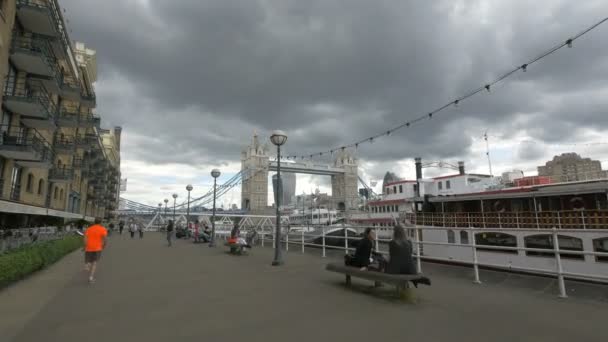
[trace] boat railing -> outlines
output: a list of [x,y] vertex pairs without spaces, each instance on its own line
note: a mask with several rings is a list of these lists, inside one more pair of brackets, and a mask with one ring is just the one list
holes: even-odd
[[[487,267],[510,271],[515,271],[556,277],[558,282],[559,296],[563,298],[567,297],[565,278],[589,280],[608,284],[608,276],[601,272],[591,273],[587,270],[583,274],[564,267],[563,259],[579,262],[608,263],[608,242],[601,247],[594,247],[585,249],[585,245],[575,246],[568,243],[568,238],[573,232],[595,236],[600,232],[608,234],[608,229],[592,230],[545,228],[487,228],[471,226],[458,229],[459,234],[455,234],[453,227],[427,226],[406,226],[408,236],[413,245],[413,255],[416,260],[418,272],[422,272],[422,260],[466,264],[473,266],[474,283],[481,283],[479,267]],[[369,227],[344,225],[336,235],[336,227],[323,226],[314,231],[300,230],[290,232],[282,235],[280,247],[286,251],[305,253],[307,247],[321,249],[321,256],[325,258],[330,250],[342,251],[346,254],[355,251],[355,241],[359,240],[364,229]],[[519,232],[529,233],[533,236],[548,236],[550,243],[544,247],[515,244],[511,246],[499,243],[501,238],[491,239],[487,236],[504,234]],[[525,256],[530,255],[544,256],[552,261],[544,268],[516,265],[506,259],[502,264],[495,258],[487,257],[493,253]],[[424,246],[441,246],[447,249],[458,248],[468,251],[466,260],[455,260],[451,258],[425,255]],[[262,248],[266,245],[276,248],[275,225],[266,225],[263,229],[257,230]],[[388,254],[388,239],[376,236],[374,249],[381,254]],[[446,243],[426,236],[433,231],[444,232],[448,237]],[[216,234],[220,238],[228,239],[229,232]],[[602,239],[608,241],[608,237]]]
[[525,211],[503,212],[454,212],[436,213],[432,212],[412,213],[401,214],[406,219],[413,224],[425,226],[440,227],[464,227],[487,228],[527,228],[546,229],[550,228],[565,229],[608,229],[608,210],[571,210],[567,211],[539,211],[535,212]]

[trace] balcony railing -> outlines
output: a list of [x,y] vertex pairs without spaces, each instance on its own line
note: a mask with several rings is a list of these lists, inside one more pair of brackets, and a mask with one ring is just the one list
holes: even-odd
[[64,138],[60,138],[56,137],[54,141],[54,150],[59,153],[66,153],[70,154],[74,153],[75,143],[73,139]]
[[57,182],[63,183],[67,183],[72,181],[74,177],[74,170],[70,168],[65,168],[61,167],[63,168],[54,168],[50,170],[49,171],[49,181],[52,182],[59,183]]
[[26,36],[18,33],[14,33],[11,42],[11,60],[17,69],[24,71],[31,74],[55,78],[59,77],[59,66],[57,60],[54,55],[51,47],[49,38],[47,37],[34,34]]
[[24,80],[14,83],[9,79],[4,90],[4,101],[3,105],[12,112],[20,114],[24,117],[22,121],[26,126],[34,128],[50,128],[47,126],[51,123],[54,127],[54,121],[55,107],[48,92],[40,80],[32,79]]
[[0,125],[0,155],[6,158],[18,160],[21,165],[25,162],[38,163],[38,162],[45,163],[52,162],[54,156],[50,144],[34,129],[28,129],[17,127],[11,127],[7,125]]
[[608,210],[570,210],[566,211],[544,211],[532,212],[526,211],[504,212],[473,212],[427,213],[408,213],[404,215],[407,220],[413,224],[417,225],[438,227],[485,228],[523,228],[546,229],[554,228],[561,229],[608,229]]

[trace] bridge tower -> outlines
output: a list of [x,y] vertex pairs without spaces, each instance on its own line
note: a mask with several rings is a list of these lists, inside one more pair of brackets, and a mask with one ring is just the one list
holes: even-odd
[[357,208],[359,198],[358,191],[358,160],[348,151],[342,150],[337,153],[334,162],[334,166],[344,170],[343,174],[332,175],[332,197],[335,204],[335,208],[339,210],[349,210]]
[[241,209],[253,212],[261,212],[267,209],[268,203],[268,172],[269,166],[268,145],[259,143],[257,133],[254,133],[252,142],[241,154],[242,184],[241,199],[242,197]]

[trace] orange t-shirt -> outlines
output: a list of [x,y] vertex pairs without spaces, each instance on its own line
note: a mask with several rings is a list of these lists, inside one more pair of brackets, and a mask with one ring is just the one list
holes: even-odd
[[98,224],[95,224],[86,229],[85,233],[86,241],[85,251],[91,252],[95,252],[103,250],[103,238],[107,236],[107,230],[102,226]]

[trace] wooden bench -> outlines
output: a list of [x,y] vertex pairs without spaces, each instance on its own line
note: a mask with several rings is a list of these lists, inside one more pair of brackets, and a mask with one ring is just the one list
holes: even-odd
[[245,254],[245,246],[238,244],[226,242],[224,245],[228,247],[229,247],[229,253],[232,254],[237,255],[241,255]]
[[413,300],[413,294],[410,289],[409,283],[413,281],[422,281],[425,283],[430,284],[430,280],[422,274],[409,275],[407,274],[390,274],[366,270],[362,271],[357,267],[346,266],[338,263],[331,263],[326,265],[326,270],[329,271],[344,274],[346,281],[346,286],[351,286],[351,277],[354,277],[369,280],[374,282],[374,287],[379,287],[381,283],[393,285],[396,287],[396,293],[399,298],[403,300]]

